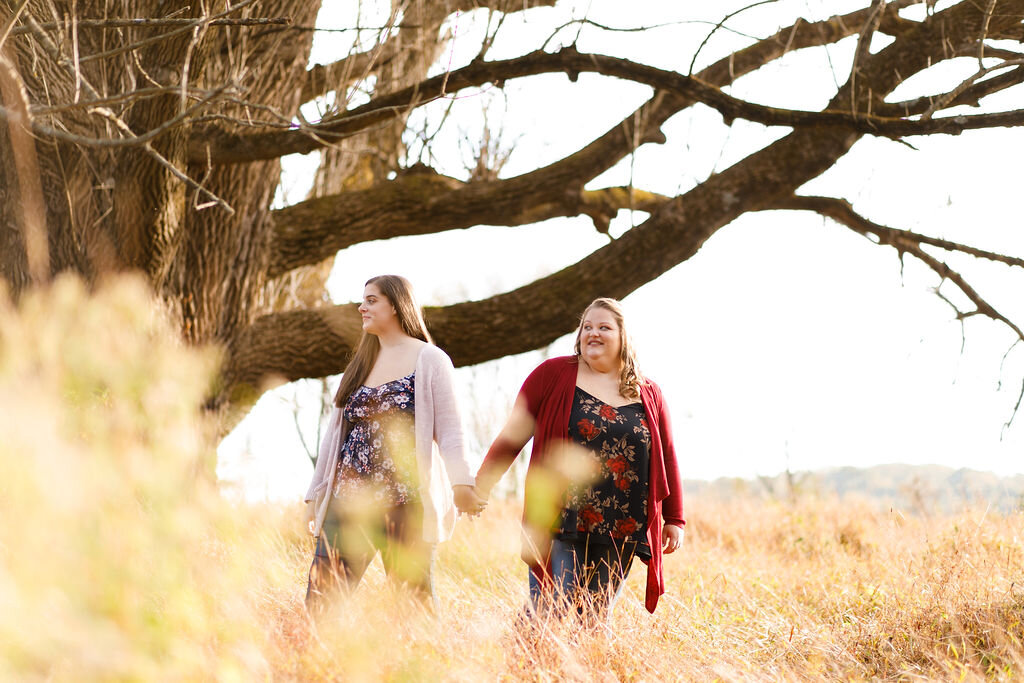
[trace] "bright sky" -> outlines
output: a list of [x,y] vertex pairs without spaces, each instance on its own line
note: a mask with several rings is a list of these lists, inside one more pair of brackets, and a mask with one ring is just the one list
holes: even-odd
[[[641,367],[667,392],[685,477],[751,476],[782,471],[884,463],[937,464],[1013,473],[1024,472],[1024,415],[1005,430],[1024,376],[1024,348],[1010,349],[1012,332],[985,318],[969,318],[961,328],[949,305],[933,294],[938,278],[910,257],[901,265],[895,253],[814,214],[766,212],[744,216],[712,237],[697,255],[625,299],[629,327],[639,348]],[[1020,128],[911,139],[911,146],[865,137],[834,167],[799,192],[843,197],[873,221],[1020,256],[1024,255],[1019,159],[1024,133]],[[608,242],[588,220],[577,217],[517,228],[487,227],[359,245],[339,253],[328,288],[338,304],[359,299],[365,279],[388,271],[410,277],[423,304],[441,304],[503,292],[564,267]],[[505,98],[497,91],[462,93],[452,112],[458,123],[436,137],[429,162],[444,173],[462,177],[471,153],[462,137],[478,139],[483,108],[514,150],[502,175],[515,175],[560,158],[602,133],[649,97],[649,88],[584,74],[575,85],[561,74],[508,83]],[[671,24],[644,34],[582,30],[577,47],[687,72],[695,48],[724,13],[749,3],[629,3],[582,0],[508,20],[489,58],[509,57],[540,45],[555,27],[584,14],[601,24],[624,27]],[[250,498],[297,499],[304,493],[311,471],[292,414],[314,440],[319,386],[301,381],[268,393],[219,449],[221,477],[238,483]],[[718,114],[699,105],[667,122],[668,145],[646,146],[587,187],[627,184],[674,196],[788,132],[742,122],[726,128]],[[811,109],[822,107],[849,72],[854,39],[826,48],[801,51],[738,81],[728,92],[764,104]],[[542,356],[536,352],[458,371],[478,458],[500,426],[523,379]],[[864,7],[867,2],[780,1],[741,13],[709,41],[696,62],[698,69],[750,41],[741,34],[765,36],[799,16],[812,20]],[[1019,295],[1024,272],[954,255],[948,258],[1001,313],[1024,323],[1024,303]],[[890,97],[891,101],[940,91],[972,74],[978,62],[964,59],[912,78]],[[450,22],[456,37],[434,71],[459,67],[477,54],[483,30],[479,11]],[[317,154],[288,159],[280,201],[301,201],[310,185]],[[312,62],[329,62],[347,53],[353,35],[318,34]],[[355,2],[332,3],[334,15],[320,17],[322,27],[353,26]],[[448,101],[419,109],[413,122],[436,126]],[[611,231],[615,237],[646,217],[621,212]],[[1013,91],[984,101],[987,110],[1010,108]],[[567,336],[551,346],[554,355],[572,352]],[[563,30],[552,46],[572,41],[577,28]],[[382,25],[381,17],[363,16],[362,25]],[[947,283],[940,292],[963,305]],[[537,256],[537,242],[554,246]],[[904,13],[918,19],[924,7]]]

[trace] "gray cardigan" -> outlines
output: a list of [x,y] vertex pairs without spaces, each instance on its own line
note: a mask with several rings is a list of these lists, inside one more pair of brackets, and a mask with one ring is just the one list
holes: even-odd
[[[415,445],[420,483],[419,490],[424,515],[423,538],[428,542],[435,543],[447,540],[454,530],[456,516],[451,485],[473,485],[476,480],[467,456],[460,414],[453,386],[453,365],[449,357],[438,347],[428,344],[420,350],[415,367],[414,400]],[[318,536],[329,507],[340,451],[348,430],[341,408],[335,407],[320,445],[316,468],[305,498],[306,502],[316,501],[313,534]]]

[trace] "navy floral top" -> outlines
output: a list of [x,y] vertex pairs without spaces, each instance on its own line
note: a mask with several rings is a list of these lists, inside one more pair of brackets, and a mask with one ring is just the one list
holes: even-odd
[[556,537],[565,540],[580,540],[587,536],[590,542],[619,543],[630,541],[637,542],[636,553],[645,558],[650,558],[650,549],[646,542],[647,508],[650,462],[650,432],[642,403],[638,402],[614,408],[576,386],[569,424],[569,438],[588,449],[595,459],[596,479],[589,485],[570,484]]
[[334,497],[371,494],[374,501],[388,505],[397,505],[415,501],[418,484],[415,449],[414,410],[414,373],[405,377],[388,382],[376,387],[361,386],[350,395],[344,407],[344,418],[349,422],[349,431],[341,449],[333,491]]

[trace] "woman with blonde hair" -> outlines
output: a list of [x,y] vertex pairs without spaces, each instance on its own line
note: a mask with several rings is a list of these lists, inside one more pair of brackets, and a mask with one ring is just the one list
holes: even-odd
[[379,550],[388,575],[433,600],[432,568],[435,545],[452,535],[457,509],[476,513],[484,504],[473,492],[474,479],[467,459],[460,415],[453,388],[451,359],[432,342],[408,280],[397,275],[382,275],[367,280],[359,310],[363,331],[358,345],[343,374],[306,498],[310,531],[318,538],[307,587],[306,606],[316,612],[324,606],[323,597],[344,587],[355,587]]
[[506,424],[490,448],[477,476],[477,491],[485,498],[531,437],[534,441],[526,477],[523,557],[530,568],[530,597],[534,612],[553,605],[574,604],[580,613],[606,614],[616,598],[636,555],[648,565],[645,605],[652,613],[664,588],[661,557],[680,548],[683,535],[682,487],[667,409],[660,388],[640,373],[620,305],[615,299],[598,298],[582,314],[576,337],[574,355],[549,359],[536,368],[525,381]]

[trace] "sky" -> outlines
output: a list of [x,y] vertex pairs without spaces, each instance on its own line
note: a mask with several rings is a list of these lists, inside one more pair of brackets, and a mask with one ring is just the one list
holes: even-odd
[[[645,372],[662,386],[669,404],[685,479],[769,475],[782,471],[897,463],[967,467],[1007,474],[1024,472],[1024,415],[1007,428],[1024,376],[1024,344],[1013,348],[1011,331],[983,317],[958,321],[951,306],[934,292],[940,281],[927,267],[814,214],[776,211],[746,215],[717,232],[695,256],[625,298],[626,318]],[[872,221],[1024,257],[1019,150],[1024,148],[1024,131],[1018,129],[911,138],[908,145],[867,136],[824,175],[801,188],[800,193],[843,197]],[[410,278],[423,305],[446,304],[506,291],[567,266],[608,242],[585,217],[512,228],[491,226],[356,245],[339,253],[327,288],[337,304],[358,300],[366,278],[390,271]],[[561,74],[510,82],[503,93],[492,89],[459,94],[451,112],[456,125],[441,129],[425,159],[441,172],[461,178],[472,152],[465,140],[479,138],[483,110],[513,150],[502,176],[516,175],[558,159],[604,132],[651,95],[646,87],[585,74],[573,85]],[[541,45],[555,27],[581,15],[611,27],[666,25],[643,34],[580,30],[577,47],[687,72],[697,46],[726,11],[748,3],[635,3],[573,1],[508,19],[489,58],[509,57]],[[219,474],[251,499],[301,500],[312,471],[296,425],[314,442],[321,385],[303,380],[269,392],[219,448]],[[588,185],[588,189],[628,183],[669,196],[681,193],[789,132],[741,121],[727,128],[718,114],[699,104],[666,123],[667,145],[647,145]],[[831,46],[798,52],[737,81],[727,92],[765,105],[820,109],[848,75],[855,38]],[[502,425],[521,382],[543,356],[571,353],[570,335],[545,349],[457,371],[473,454],[478,460]],[[811,21],[863,7],[866,2],[778,1],[738,14],[697,55],[697,69],[801,16]],[[1024,272],[955,254],[947,258],[1001,313],[1024,323]],[[480,49],[482,12],[454,16],[447,27],[455,36],[433,73],[465,65]],[[939,91],[971,75],[978,62],[960,59],[909,79],[888,99],[895,101]],[[318,155],[287,158],[278,204],[303,200]],[[355,36],[349,32],[317,35],[312,62],[327,62],[345,55]],[[335,3],[318,21],[324,27],[355,26],[354,3]],[[450,102],[440,100],[415,112],[412,123],[433,129]],[[646,214],[621,212],[612,225],[612,239],[644,220]],[[1014,107],[1012,92],[984,100],[986,111]],[[550,48],[576,39],[576,28],[556,34]],[[331,103],[326,99],[303,110],[313,120]],[[939,292],[964,308],[965,303],[947,283]],[[422,146],[410,138],[410,158],[418,158]],[[381,18],[363,15],[363,25],[379,25]],[[910,8],[904,15],[918,19],[924,8]],[[879,36],[872,51],[889,43]]]

